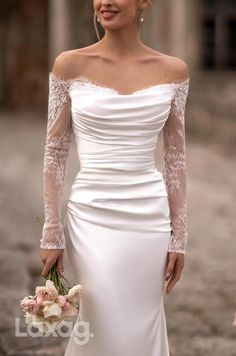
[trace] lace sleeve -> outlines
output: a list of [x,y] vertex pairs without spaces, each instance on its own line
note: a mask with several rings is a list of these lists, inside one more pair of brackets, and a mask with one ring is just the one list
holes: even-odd
[[185,253],[188,235],[187,230],[187,193],[186,170],[186,158],[185,135],[185,107],[189,86],[189,79],[187,79],[175,84],[173,97],[169,116],[163,128],[163,177],[166,185],[168,196],[170,210],[171,228],[172,237],[168,249],[169,252],[174,252]]
[[57,78],[53,72],[49,72],[49,77],[48,117],[47,124],[45,148],[43,168],[44,206],[45,219],[42,233],[42,237],[40,241],[40,247],[43,249],[65,249],[65,240],[63,226],[60,220],[62,195],[64,187],[64,180],[67,156],[68,156],[72,128],[71,124],[70,103],[70,98],[68,93],[67,82],[61,79]]

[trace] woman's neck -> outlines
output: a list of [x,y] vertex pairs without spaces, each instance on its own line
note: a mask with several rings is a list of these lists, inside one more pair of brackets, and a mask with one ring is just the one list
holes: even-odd
[[114,31],[106,30],[104,37],[100,40],[99,45],[100,49],[102,50],[104,54],[112,55],[112,58],[117,59],[122,59],[125,57],[134,57],[140,54],[144,47],[144,46],[140,39],[139,34],[136,30],[126,31],[128,30],[122,31]]

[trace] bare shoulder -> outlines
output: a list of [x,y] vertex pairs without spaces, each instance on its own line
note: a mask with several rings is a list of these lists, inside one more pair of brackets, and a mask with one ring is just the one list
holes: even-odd
[[189,72],[189,68],[186,62],[180,58],[178,57],[171,56],[164,54],[163,53],[160,57],[161,59],[162,65],[167,77],[168,77],[168,81],[172,82],[184,80],[189,78],[190,74]]
[[172,82],[183,80],[189,78],[190,75],[188,66],[186,62],[178,57],[172,56],[169,55],[149,48],[150,57],[151,59],[155,64],[156,68],[156,72],[159,73],[161,72],[163,77],[165,78],[165,81]]
[[55,59],[53,64],[52,71],[55,75],[56,76],[64,80],[67,80],[79,75],[83,70],[83,68],[86,64],[89,57],[93,56],[93,52],[89,49],[94,46],[87,46],[89,47],[85,47],[61,52]]

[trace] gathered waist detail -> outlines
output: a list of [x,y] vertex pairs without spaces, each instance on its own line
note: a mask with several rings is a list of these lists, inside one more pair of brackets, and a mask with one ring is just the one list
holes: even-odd
[[97,172],[110,171],[114,173],[121,171],[125,173],[131,171],[141,173],[146,171],[155,170],[155,161],[149,161],[140,157],[131,157],[127,156],[122,157],[120,156],[116,158],[103,155],[102,157],[94,157],[80,158],[80,165],[81,171],[92,172]]
[[155,143],[151,142],[151,144],[142,144],[142,147],[134,142],[128,145],[116,145],[115,142],[103,143],[85,139],[80,136],[77,140],[78,154],[81,169],[93,169],[97,170],[104,169],[109,170],[136,171],[155,170]]
[[119,230],[142,231],[146,232],[171,231],[168,198],[166,189],[162,174],[158,170],[126,171],[111,169],[98,169],[94,168],[82,168],[74,179],[71,190],[68,203],[68,211],[79,219],[90,221],[91,223]]

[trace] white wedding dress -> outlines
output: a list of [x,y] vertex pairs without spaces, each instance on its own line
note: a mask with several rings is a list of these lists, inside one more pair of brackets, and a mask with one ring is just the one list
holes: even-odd
[[[186,252],[187,236],[186,160],[185,139],[185,107],[189,84],[189,78],[170,83],[159,84],[138,90],[130,94],[123,94],[114,89],[100,85],[82,76],[72,79],[64,80],[49,72],[49,95],[48,118],[44,163],[44,188],[45,220],[40,247],[47,249],[65,249],[65,266],[72,269],[75,282],[83,285],[84,289],[78,320],[89,324],[89,338],[84,344],[78,341],[78,328],[71,334],[64,356],[169,356],[169,350],[163,300],[167,251]],[[72,185],[65,218],[61,221],[61,203],[71,132],[75,137],[80,169]],[[155,153],[161,131],[163,135],[163,173],[155,167]]]

